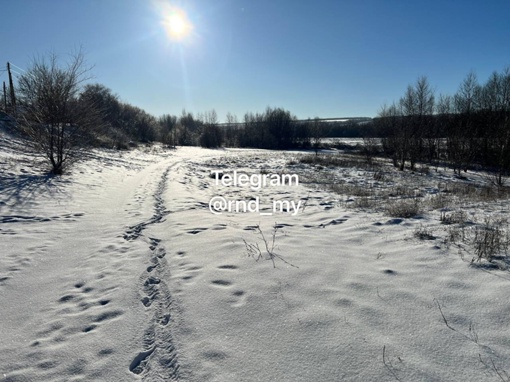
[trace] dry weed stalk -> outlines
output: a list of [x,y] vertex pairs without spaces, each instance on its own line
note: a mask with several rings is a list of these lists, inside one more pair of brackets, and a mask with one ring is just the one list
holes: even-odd
[[260,248],[258,243],[248,243],[244,238],[243,240],[248,256],[253,258],[257,261],[264,259],[271,260],[274,268],[276,268],[276,264],[275,260],[278,259],[289,265],[293,267],[298,268],[297,266],[285,260],[283,256],[275,252],[276,241],[276,237],[279,229],[280,228],[276,222],[273,227],[272,236],[270,243],[266,238],[259,224],[255,226],[255,230],[259,233],[261,239],[264,244],[265,250],[265,255]]

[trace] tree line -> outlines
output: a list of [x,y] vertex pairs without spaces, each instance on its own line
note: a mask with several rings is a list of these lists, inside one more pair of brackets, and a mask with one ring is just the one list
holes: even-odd
[[475,74],[471,72],[465,78],[454,95],[440,95],[436,97],[426,77],[420,77],[414,85],[409,85],[404,94],[398,101],[388,106],[383,106],[377,118],[373,119],[373,135],[381,137],[383,152],[392,159],[394,165],[403,171],[406,167],[413,169],[418,161],[436,165],[440,162],[449,162],[457,174],[474,167],[482,168],[492,172],[498,184],[502,184],[503,178],[510,170],[510,69],[506,69],[501,72],[493,72],[485,83],[480,84]]

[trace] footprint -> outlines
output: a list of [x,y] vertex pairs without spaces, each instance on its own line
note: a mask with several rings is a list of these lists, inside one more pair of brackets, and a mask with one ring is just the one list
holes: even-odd
[[97,326],[93,324],[91,325],[90,325],[86,327],[82,330],[85,333],[87,333],[93,330],[97,327]]
[[140,352],[133,360],[130,365],[129,369],[132,373],[136,374],[140,374],[145,370],[148,359],[155,349],[155,347],[152,347],[152,348],[146,351]]
[[207,230],[207,228],[196,228],[194,229],[186,232],[189,234],[194,234],[194,235],[202,232]]
[[288,224],[283,223],[279,224],[276,224],[274,227],[278,229],[284,228],[287,227],[293,227],[293,225],[292,224]]
[[62,303],[68,302],[74,299],[77,296],[71,295],[66,295],[62,297],[58,300],[58,301]]
[[58,362],[53,360],[47,360],[49,361],[44,361],[36,365],[39,369],[46,370],[52,369],[58,366]]
[[158,265],[152,265],[147,267],[147,272],[149,272],[149,273],[153,271],[156,267]]
[[144,283],[145,286],[154,285],[154,284],[158,284],[162,281],[160,279],[156,277],[150,276]]
[[101,356],[106,356],[114,353],[114,349],[108,348],[107,349],[103,349],[98,352],[98,355]]
[[221,265],[223,266],[219,266],[218,269],[229,270],[233,270],[238,269],[238,267],[234,265]]
[[154,238],[149,238],[150,242],[150,250],[155,250],[157,246],[158,246],[161,241],[160,239]]
[[0,283],[4,282],[10,279],[10,277],[6,276],[4,277],[0,277]]
[[222,279],[218,280],[214,280],[213,279],[212,284],[220,286],[228,286],[232,285],[232,282],[225,280],[221,280]]
[[94,321],[95,322],[101,322],[115,318],[121,316],[123,313],[123,311],[119,310],[114,310],[110,311],[102,313],[95,318]]
[[158,248],[158,250],[156,252],[156,256],[161,259],[162,258],[166,256],[166,252],[164,248]]
[[327,223],[323,223],[318,226],[320,228],[324,228],[330,225],[335,225],[344,223],[344,222],[348,220],[344,218],[340,218],[332,220],[331,221]]
[[147,296],[141,299],[142,304],[146,307],[150,307],[152,303],[152,300],[148,297]]
[[169,323],[170,319],[170,314],[164,314],[159,323],[163,326],[165,326]]

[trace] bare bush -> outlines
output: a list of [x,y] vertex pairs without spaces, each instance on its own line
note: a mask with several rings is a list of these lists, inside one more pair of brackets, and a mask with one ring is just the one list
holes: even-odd
[[388,181],[386,174],[382,171],[376,171],[373,176],[373,178],[375,181],[382,182]]
[[508,233],[503,227],[505,222],[501,220],[493,220],[490,218],[486,218],[483,225],[475,227],[472,242],[475,257],[472,259],[479,262],[483,259],[491,262],[496,255],[506,253],[508,249],[509,241]]
[[18,91],[19,109],[18,122],[23,134],[28,138],[28,145],[44,156],[51,163],[51,172],[60,175],[68,164],[80,158],[80,152],[91,142],[95,130],[101,122],[99,111],[86,99],[79,98],[83,82],[89,79],[87,75],[90,69],[86,67],[83,54],[79,51],[64,68],[59,65],[58,57],[53,53],[47,58],[34,59],[32,66],[18,79],[19,87]]
[[429,198],[427,202],[432,209],[440,209],[451,208],[454,202],[454,200],[452,196],[448,194],[443,193],[439,193]]
[[361,210],[371,209],[375,208],[377,206],[377,202],[375,199],[371,198],[368,196],[362,196],[355,199],[353,204],[354,208],[363,209]]
[[454,211],[452,212],[442,211],[440,216],[440,220],[442,224],[448,225],[457,224],[464,224],[467,219],[466,213],[463,211]]
[[471,201],[490,202],[503,199],[507,199],[510,195],[510,188],[506,187],[495,187],[492,185],[480,185],[464,182],[450,182],[448,183],[440,184],[439,187],[443,193],[464,197],[461,199]]
[[361,151],[363,155],[364,155],[368,165],[370,166],[372,165],[374,161],[374,157],[375,157],[379,154],[380,150],[379,140],[377,138],[371,137],[365,136],[367,137],[363,137],[363,144],[361,148]]
[[422,225],[421,225],[415,230],[414,235],[415,237],[421,240],[435,240],[436,238],[433,234],[431,230],[429,228],[425,227]]
[[465,226],[463,225],[453,225],[447,229],[447,235],[445,239],[445,243],[448,247],[451,244],[458,244],[466,240],[466,233]]
[[389,201],[384,208],[385,213],[391,217],[404,218],[409,218],[414,217],[418,215],[422,212],[422,206],[420,200],[417,198],[412,198],[408,199],[398,199]]

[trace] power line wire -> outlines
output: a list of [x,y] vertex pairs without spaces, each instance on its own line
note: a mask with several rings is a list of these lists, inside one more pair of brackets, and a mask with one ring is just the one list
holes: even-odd
[[13,66],[19,70],[22,70],[20,71],[25,72],[25,70],[16,65],[11,62],[10,61],[10,65]]

